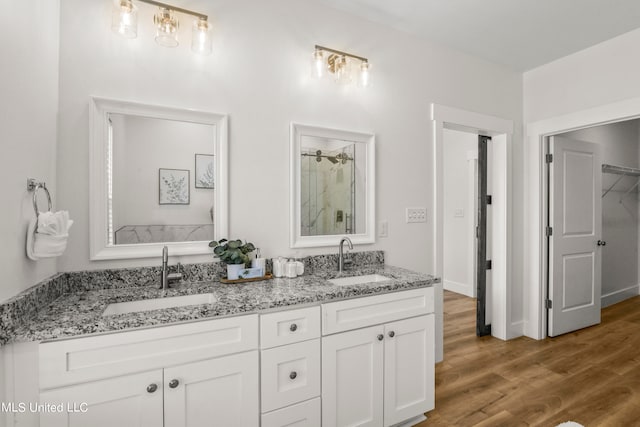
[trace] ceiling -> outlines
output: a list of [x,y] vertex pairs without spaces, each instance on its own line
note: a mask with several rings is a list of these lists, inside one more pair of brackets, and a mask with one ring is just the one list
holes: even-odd
[[411,33],[487,60],[504,65],[518,71],[526,71],[640,27],[640,1],[636,0],[315,0],[365,19]]

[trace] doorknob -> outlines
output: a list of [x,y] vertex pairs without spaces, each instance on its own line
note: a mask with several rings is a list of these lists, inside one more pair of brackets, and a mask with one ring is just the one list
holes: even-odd
[[600,240],[597,241],[597,246],[606,246],[606,241]]

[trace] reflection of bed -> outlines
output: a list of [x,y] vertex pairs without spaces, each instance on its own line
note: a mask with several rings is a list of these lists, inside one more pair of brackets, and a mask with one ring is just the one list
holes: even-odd
[[169,242],[200,241],[208,241],[214,239],[214,224],[200,224],[198,225],[128,225],[120,227],[114,234],[114,244],[158,243]]

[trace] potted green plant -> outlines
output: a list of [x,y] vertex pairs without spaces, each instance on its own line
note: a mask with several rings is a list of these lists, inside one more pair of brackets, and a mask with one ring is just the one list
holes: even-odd
[[245,268],[250,266],[251,260],[248,254],[256,249],[252,243],[248,242],[243,243],[242,240],[232,240],[222,239],[219,241],[211,241],[208,246],[213,248],[214,255],[227,265],[227,278],[230,280],[237,280],[239,277],[239,273]]

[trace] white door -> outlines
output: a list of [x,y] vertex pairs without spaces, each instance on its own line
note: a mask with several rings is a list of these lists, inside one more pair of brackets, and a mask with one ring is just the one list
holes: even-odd
[[550,150],[553,156],[550,171],[549,223],[552,228],[552,234],[549,241],[549,296],[551,307],[548,311],[548,336],[555,336],[600,323],[601,299],[601,247],[597,245],[601,236],[602,223],[601,200],[602,183],[600,145],[556,136],[550,138]]
[[383,364],[384,342],[384,327],[381,325],[333,335],[322,338],[322,427],[383,427]]
[[148,372],[92,382],[45,391],[40,394],[40,404],[63,405],[64,412],[53,412],[46,409],[40,412],[40,425],[50,427],[107,427],[120,426],[143,427],[157,427],[163,425],[163,406],[162,369]]
[[384,426],[390,426],[424,413],[434,408],[435,370],[435,344],[434,313],[424,316],[403,320],[385,325],[384,386]]
[[196,427],[203,426],[250,427],[259,425],[259,398],[258,351],[248,352],[164,369],[165,427]]

